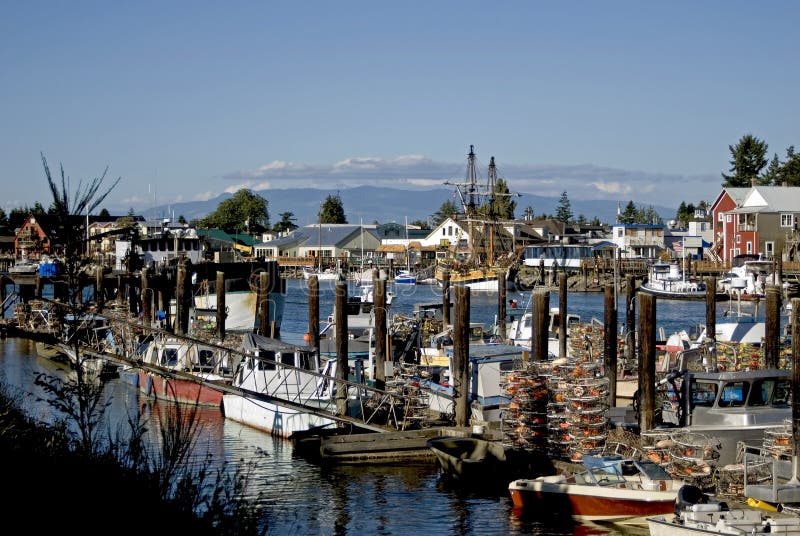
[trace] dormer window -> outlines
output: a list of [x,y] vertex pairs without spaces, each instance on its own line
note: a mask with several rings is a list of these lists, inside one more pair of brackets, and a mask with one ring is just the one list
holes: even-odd
[[793,227],[794,223],[794,214],[788,213],[783,213],[780,215],[781,221],[780,219],[781,223],[780,222],[781,227],[789,227],[789,228]]

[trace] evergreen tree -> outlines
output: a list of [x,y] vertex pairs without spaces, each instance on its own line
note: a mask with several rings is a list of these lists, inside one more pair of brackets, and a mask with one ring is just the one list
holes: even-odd
[[722,187],[750,187],[753,181],[757,181],[763,168],[767,165],[766,154],[768,149],[768,145],[751,134],[747,134],[741,138],[736,146],[728,146],[732,157],[730,161],[731,166],[730,171],[731,175],[722,174],[724,181]]
[[427,220],[423,220],[419,219],[421,220],[416,220],[408,223],[411,226],[415,226],[420,228],[421,229],[426,230],[430,230],[431,229],[430,225]]
[[454,201],[450,200],[445,200],[440,207],[431,217],[431,222],[434,228],[435,227],[442,223],[446,219],[458,213],[458,205]]
[[181,213],[178,218],[178,223],[182,224],[186,224],[187,222],[186,218]]
[[636,223],[637,215],[637,209],[635,203],[630,199],[619,218],[619,223],[627,224],[631,224]]
[[566,191],[563,191],[559,200],[556,212],[556,219],[564,223],[568,223],[572,221],[573,215],[571,208],[571,204],[568,198]]
[[335,224],[346,224],[347,222],[341,198],[338,193],[335,195],[328,195],[321,208],[319,216],[320,223]]
[[8,232],[9,230],[9,220],[7,216],[5,211],[1,208],[0,209],[0,229],[4,232]]
[[507,221],[515,219],[514,214],[516,207],[516,202],[511,199],[514,195],[510,193],[505,179],[498,178],[495,184],[491,204],[487,203],[478,209],[479,214],[490,219]]
[[800,186],[800,154],[795,153],[794,146],[790,146],[786,152],[786,160],[781,169],[781,181],[786,183],[789,186]]
[[104,220],[108,220],[111,217],[109,212],[106,208],[102,208],[99,213],[98,217]]
[[290,231],[299,227],[293,222],[297,220],[292,212],[284,212],[279,215],[281,220],[273,226],[273,230],[277,232],[283,232]]
[[782,182],[782,169],[783,165],[778,157],[777,153],[775,153],[767,168],[758,180],[758,185],[780,185]]

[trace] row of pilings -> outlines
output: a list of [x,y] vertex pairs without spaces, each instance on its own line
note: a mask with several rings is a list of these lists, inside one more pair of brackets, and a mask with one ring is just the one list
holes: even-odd
[[[657,296],[637,291],[633,276],[629,274],[625,299],[625,358],[638,357],[639,430],[645,431],[654,429],[657,344],[656,332]],[[468,394],[469,372],[469,336],[470,288],[463,286],[451,286],[446,272],[443,279],[442,300],[444,322],[453,324],[453,342],[452,377],[455,399],[455,426],[468,426],[470,415]],[[617,295],[613,283],[604,288],[604,340],[602,360],[604,374],[609,380],[609,407],[614,407],[617,395],[618,357]],[[386,282],[375,275],[374,283],[376,388],[385,387],[385,367],[390,351],[387,341],[386,308]],[[764,347],[766,368],[778,368],[780,349],[781,288],[770,284],[766,290],[765,333]],[[549,290],[533,290],[532,295],[533,325],[529,359],[540,362],[548,359]],[[792,299],[792,338],[793,401],[792,406],[795,437],[800,439],[800,363],[800,345],[799,298]],[[346,315],[347,285],[343,282],[336,285],[336,305],[337,371],[347,371],[347,319]],[[566,274],[559,274],[559,358],[567,356],[567,322],[568,298]],[[312,277],[309,281],[309,345],[319,348],[318,326],[313,323],[319,318],[318,282]],[[716,327],[716,278],[708,277],[707,282],[706,309],[705,327],[712,346]],[[501,276],[498,295],[498,318],[506,319],[505,282]],[[499,322],[500,338],[505,337],[505,320]],[[636,307],[640,312],[636,323]]]

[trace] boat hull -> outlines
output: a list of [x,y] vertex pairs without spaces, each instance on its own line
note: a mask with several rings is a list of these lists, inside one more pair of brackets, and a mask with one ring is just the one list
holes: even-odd
[[294,410],[261,400],[256,400],[233,394],[224,394],[222,402],[223,412],[226,418],[280,437],[289,438],[293,433],[307,431],[316,427],[329,426],[335,424],[334,420],[310,413]]
[[180,403],[212,407],[221,407],[223,395],[221,391],[209,386],[202,380],[195,381],[177,378],[167,378],[142,370],[138,370],[138,386],[143,393],[157,399]]
[[533,480],[515,480],[508,487],[514,507],[518,509],[536,509],[549,508],[560,511],[569,511],[574,518],[597,521],[620,521],[671,513],[674,509],[676,491],[643,490],[589,485],[549,482],[542,479]]

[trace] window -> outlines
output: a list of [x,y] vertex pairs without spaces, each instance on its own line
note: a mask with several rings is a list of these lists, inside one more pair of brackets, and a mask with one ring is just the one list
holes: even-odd
[[718,218],[717,218],[719,222],[723,222],[725,214],[721,212],[718,214]]
[[752,243],[751,241],[747,241],[746,244],[746,253],[748,254],[752,254],[753,252],[753,248]]
[[260,350],[259,355],[260,359],[258,361],[258,370],[276,370],[275,355],[275,351],[268,351]]
[[785,406],[788,402],[788,398],[790,390],[790,384],[789,380],[782,378],[766,378],[754,381],[751,390],[748,405],[753,406],[761,406],[770,405]]
[[748,394],[749,385],[748,382],[740,381],[735,381],[727,383],[723,388],[718,403],[720,407],[729,407],[742,406]]
[[731,214],[727,214],[726,217],[726,222],[728,223],[732,223],[732,216]]
[[735,243],[739,244],[741,241],[741,235],[737,235],[739,234],[735,235]]
[[700,406],[711,407],[716,399],[717,391],[717,386],[715,383],[693,382],[691,390],[691,400],[692,406]]
[[739,214],[738,217],[738,224],[740,225],[744,225],[747,223],[746,216],[745,214]]
[[781,214],[780,217],[781,217],[781,221],[780,226],[783,227],[793,227],[794,223],[794,215],[792,214]]
[[772,241],[768,241],[766,242],[765,243],[765,254],[769,257],[775,256],[774,255],[775,249],[774,242]]
[[177,365],[178,355],[178,350],[175,348],[168,348],[163,351],[160,364],[163,366],[173,366]]

